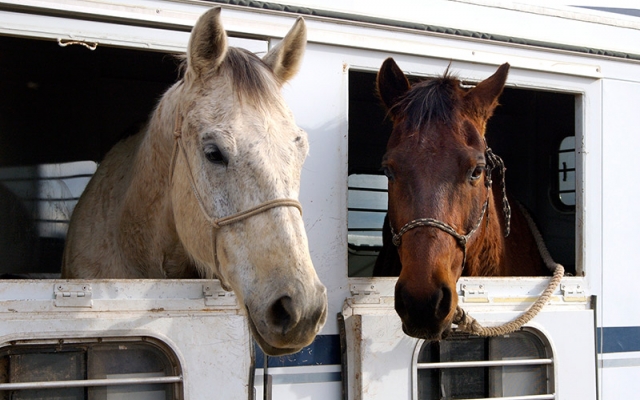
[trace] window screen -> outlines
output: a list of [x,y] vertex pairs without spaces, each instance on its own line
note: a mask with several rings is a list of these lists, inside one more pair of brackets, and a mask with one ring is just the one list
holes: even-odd
[[359,174],[351,174],[348,179],[348,234],[349,262],[349,276],[371,276],[377,255],[382,245],[382,228],[387,208],[387,178],[383,175]]
[[19,399],[111,400],[128,399],[153,400],[182,399],[182,373],[176,356],[163,344],[153,339],[147,338],[121,339],[92,339],[77,341],[54,341],[47,343],[26,341],[14,343],[0,349],[0,400]]
[[576,187],[575,142],[575,136],[570,136],[565,138],[564,138],[560,144],[558,152],[558,200],[565,206],[575,207],[576,201]]
[[413,399],[425,400],[438,399],[457,399],[516,398],[520,396],[533,396],[537,399],[555,399],[553,387],[553,360],[550,349],[540,337],[530,331],[522,331],[507,335],[491,338],[485,338],[454,335],[449,339],[438,342],[419,342],[414,357],[414,372]]

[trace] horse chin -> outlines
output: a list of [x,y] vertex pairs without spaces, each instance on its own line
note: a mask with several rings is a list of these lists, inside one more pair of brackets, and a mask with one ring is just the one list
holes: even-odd
[[258,330],[255,325],[252,317],[250,313],[247,308],[247,318],[250,330],[254,338],[264,353],[270,356],[279,356],[296,353],[301,350],[305,346],[293,347],[276,347],[268,343],[266,340]]
[[452,326],[450,322],[446,324],[442,325],[442,329],[435,331],[425,329],[417,327],[408,326],[403,321],[402,326],[403,332],[407,335],[415,338],[422,339],[428,341],[438,341],[446,339],[452,332]]

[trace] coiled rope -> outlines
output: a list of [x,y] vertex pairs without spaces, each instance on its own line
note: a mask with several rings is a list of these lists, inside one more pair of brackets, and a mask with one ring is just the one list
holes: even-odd
[[518,330],[532,319],[540,312],[556,289],[564,275],[564,267],[554,261],[548,251],[540,233],[531,217],[521,204],[519,204],[521,209],[534,237],[540,254],[545,264],[553,273],[546,289],[534,303],[522,314],[513,320],[499,326],[493,327],[484,327],[468,314],[458,305],[454,315],[453,323],[457,325],[457,332],[469,333],[485,337],[490,337],[504,335],[514,332]]

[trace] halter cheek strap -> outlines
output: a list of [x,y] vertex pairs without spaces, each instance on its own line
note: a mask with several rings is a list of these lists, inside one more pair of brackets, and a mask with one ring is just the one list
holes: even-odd
[[499,167],[501,172],[503,200],[503,209],[505,216],[505,237],[509,235],[510,231],[510,227],[511,209],[506,194],[505,173],[506,169],[503,160],[492,152],[491,148],[487,147],[485,142],[485,157],[487,161],[487,168],[485,172],[485,186],[487,190],[487,196],[477,221],[469,232],[463,235],[459,233],[450,225],[437,219],[429,218],[418,218],[406,223],[397,233],[391,226],[392,242],[396,247],[400,247],[402,235],[408,231],[418,227],[431,227],[439,229],[454,237],[461,248],[463,253],[462,269],[464,270],[466,263],[467,243],[480,226],[484,217],[487,213],[490,196],[492,182],[491,177],[492,172],[495,167]]
[[[170,166],[170,182],[173,181],[175,167],[179,154],[182,154],[188,170],[187,176],[193,193],[196,198],[203,215],[212,226],[211,235],[213,258],[216,269],[220,273],[220,269],[218,264],[216,231],[224,226],[232,224],[248,218],[266,211],[272,208],[289,206],[297,208],[302,215],[302,207],[299,201],[294,199],[275,199],[267,201],[243,211],[228,216],[217,218],[212,217],[207,211],[203,200],[197,188],[187,154],[182,139],[182,130],[181,130],[183,119],[182,114],[178,111],[176,115],[174,130],[174,143]],[[228,285],[220,279],[226,290]]]

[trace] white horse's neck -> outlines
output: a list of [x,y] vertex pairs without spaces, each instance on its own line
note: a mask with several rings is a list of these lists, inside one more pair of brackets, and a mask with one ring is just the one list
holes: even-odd
[[145,253],[143,257],[153,260],[149,266],[151,276],[162,273],[166,278],[176,274],[184,276],[184,268],[191,268],[186,252],[180,243],[176,232],[171,201],[171,173],[170,169],[174,138],[173,134],[179,89],[178,83],[169,90],[154,112],[148,125],[141,135],[132,165],[131,182],[124,199],[123,210],[136,225],[133,234],[140,232],[148,237],[135,239],[138,243],[142,238],[148,245],[136,250]]

